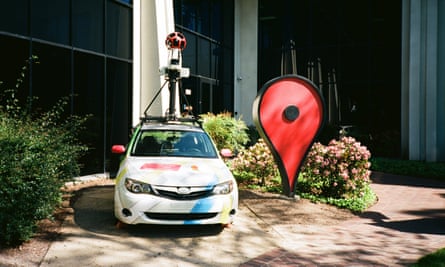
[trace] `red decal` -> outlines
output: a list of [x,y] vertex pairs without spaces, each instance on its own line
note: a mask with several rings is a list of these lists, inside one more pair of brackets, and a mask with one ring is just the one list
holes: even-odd
[[139,168],[142,169],[150,169],[161,170],[165,170],[178,171],[181,166],[182,165],[176,164],[171,164],[153,163],[145,163]]
[[255,124],[261,136],[267,143],[273,154],[279,168],[282,179],[282,184],[284,193],[290,196],[294,195],[299,170],[302,163],[315,138],[321,129],[324,122],[324,102],[318,90],[312,82],[302,77],[295,75],[287,75],[272,80],[265,84],[255,100],[253,108],[253,116]]

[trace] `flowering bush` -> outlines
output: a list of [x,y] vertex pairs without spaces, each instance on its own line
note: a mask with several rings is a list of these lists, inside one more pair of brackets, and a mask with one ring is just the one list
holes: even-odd
[[249,184],[255,184],[265,186],[272,182],[275,177],[279,176],[278,169],[276,165],[272,154],[266,144],[261,137],[255,144],[251,146],[247,149],[241,151],[229,164],[231,170],[236,178],[241,181],[245,180],[249,180]]
[[363,146],[352,137],[343,136],[338,140],[333,140],[326,146],[315,142],[302,165],[300,192],[307,193],[318,196],[347,199],[363,197],[370,182],[370,164],[369,160],[371,155],[367,148]]

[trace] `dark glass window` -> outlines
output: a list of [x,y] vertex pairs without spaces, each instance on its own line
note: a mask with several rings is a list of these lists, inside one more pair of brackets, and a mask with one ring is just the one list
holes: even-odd
[[[107,79],[106,98],[106,108],[107,106],[106,116],[105,147],[109,148],[114,144],[124,144],[128,143],[132,125],[131,117],[132,97],[131,91],[132,85],[131,79],[132,75],[131,65],[127,63],[112,59],[107,59],[107,71],[106,75]],[[108,165],[107,168],[113,176],[117,170],[119,165],[119,158],[110,154],[109,150],[107,150],[106,161]]]
[[116,0],[114,1],[119,2],[130,5],[133,4],[133,0]]
[[[400,68],[401,42],[400,37],[401,1],[385,1],[381,0],[365,1],[346,0],[342,1],[298,1],[298,8],[292,9],[287,8],[294,1],[288,0],[259,0],[259,32],[258,81],[260,85],[281,74],[281,66],[293,59],[296,63],[298,74],[312,79],[321,89],[326,101],[328,116],[328,123],[332,125],[355,125],[362,131],[377,136],[384,132],[385,137],[391,138],[400,130]],[[290,41],[294,41],[293,50],[289,45]]]
[[192,113],[195,115],[197,115],[209,112],[218,113],[223,111],[227,111],[231,104],[225,101],[226,95],[231,101],[231,95],[230,93],[232,88],[225,88],[229,91],[224,91],[222,86],[218,84],[217,80],[200,77],[193,76],[182,80],[182,89],[181,108],[181,112],[185,112],[186,106],[193,106]]
[[234,79],[233,62],[233,47],[225,46],[226,47],[220,46],[213,49],[214,56],[217,68],[215,68],[216,77],[220,77],[217,84],[217,91],[215,89],[214,98],[218,100],[214,103],[214,109],[219,112],[222,111],[233,111],[233,90],[234,86],[233,83]]
[[131,58],[132,38],[132,22],[131,9],[122,5],[109,1],[107,4],[107,17],[106,52],[111,55],[118,57],[129,59]]
[[107,134],[111,143],[108,143],[108,147],[117,143],[124,144],[128,142],[128,136],[129,130],[132,126],[131,123],[131,103],[132,97],[131,90],[132,86],[131,77],[132,79],[131,64],[112,59],[107,59],[107,90],[106,94],[107,98]]
[[197,32],[217,41],[224,42],[230,42],[231,38],[230,36],[233,35],[233,12],[234,8],[233,1],[220,0],[210,1],[184,0],[175,0],[174,4],[175,18],[176,23],[192,31]]
[[211,67],[212,69],[211,60],[211,43],[207,40],[202,38],[198,38],[198,42],[197,53],[199,61],[198,60],[198,65],[197,74],[202,76],[211,77]]
[[0,31],[5,31],[17,34],[28,35],[28,0],[16,0],[14,1],[2,1],[0,11]]
[[[210,1],[182,0],[174,0],[175,21],[177,24],[177,31],[183,32],[187,40],[187,47],[183,52],[183,66],[190,68],[190,72],[192,77],[183,81],[186,88],[191,89],[192,93],[186,97],[192,106],[195,114],[210,112],[217,113],[223,111],[231,111],[233,107],[233,38],[234,7],[233,1],[220,0]],[[181,107],[185,107],[186,103],[182,103]]]
[[[45,111],[52,107],[63,97],[69,97],[71,94],[71,51],[67,49],[34,42],[33,45],[33,54],[39,57],[39,63],[33,65],[32,88],[32,95],[39,98],[36,103],[36,107],[43,108]],[[71,110],[67,110],[67,112],[71,112]]]
[[37,1],[31,1],[31,36],[37,38],[63,44],[70,44],[69,34],[70,32],[70,6],[69,8],[70,1],[66,0],[41,0]]
[[103,171],[104,147],[104,140],[103,136],[104,132],[104,69],[105,59],[101,57],[79,52],[74,52],[74,94],[73,98],[74,114],[83,115],[89,115],[90,117],[85,126],[85,131],[80,134],[80,140],[91,148],[89,152],[82,158],[83,170],[84,173],[94,173]]
[[180,19],[177,23],[193,31],[209,36],[210,34],[210,19],[211,19],[209,11],[210,6],[214,4],[214,1],[211,2],[207,1],[185,0],[178,0],[175,4],[176,17]]
[[197,68],[198,58],[196,48],[197,50],[197,41],[198,37],[196,35],[185,32],[185,36],[187,41],[187,45],[186,49],[184,49],[182,53],[183,61],[183,66],[189,68],[191,73],[198,73]]
[[[4,92],[2,90],[15,88],[17,82],[17,78],[19,78],[22,71],[22,67],[29,66],[26,62],[28,58],[29,48],[29,42],[25,40],[19,39],[12,37],[0,35],[0,70],[1,68],[0,77],[0,82],[3,82],[0,86],[0,92]],[[29,72],[26,70],[25,75],[23,82],[19,88],[18,87],[19,98],[21,101],[25,101],[29,93]]]
[[77,0],[72,2],[72,34],[73,46],[98,52],[103,52],[104,44],[104,0]]

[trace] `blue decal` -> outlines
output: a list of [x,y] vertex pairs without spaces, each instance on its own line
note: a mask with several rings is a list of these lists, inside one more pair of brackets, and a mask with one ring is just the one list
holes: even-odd
[[187,220],[189,221],[184,221],[184,225],[194,225],[199,224],[198,221],[199,220]]
[[194,207],[192,208],[191,213],[205,213],[209,212],[212,207],[214,206],[215,200],[216,199],[200,199],[199,201],[198,199]]

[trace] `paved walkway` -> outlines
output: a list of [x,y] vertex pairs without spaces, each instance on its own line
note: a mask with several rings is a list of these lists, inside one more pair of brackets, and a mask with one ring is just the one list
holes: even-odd
[[223,231],[210,227],[188,227],[134,226],[124,229],[115,229],[114,224],[115,220],[112,214],[113,196],[113,187],[94,188],[84,191],[74,205],[75,214],[64,222],[61,239],[53,243],[41,265],[46,266],[195,266],[372,266],[408,266],[420,257],[445,246],[445,182],[390,175],[379,173],[373,173],[373,188],[379,198],[379,202],[362,215],[335,225],[321,226],[309,226],[277,224],[271,225],[257,217],[246,206],[241,206],[235,225]]
[[379,197],[379,202],[361,216],[344,222],[339,225],[310,227],[275,225],[270,226],[276,233],[282,237],[280,247],[270,251],[242,265],[246,266],[407,266],[415,261],[420,257],[445,246],[445,182],[376,173],[373,173],[373,189]]

